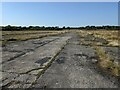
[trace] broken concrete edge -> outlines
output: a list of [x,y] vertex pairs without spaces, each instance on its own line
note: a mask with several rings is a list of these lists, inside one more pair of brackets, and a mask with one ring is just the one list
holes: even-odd
[[69,39],[66,41],[66,42],[61,48],[49,61],[43,68],[44,69],[39,72],[38,73],[35,81],[33,81],[30,87],[28,88],[30,88],[37,83],[37,81],[41,75],[43,75],[48,68],[52,65],[52,63],[60,53],[68,43]]
[[[86,43],[87,41],[86,40],[82,40],[80,44],[81,45],[89,46],[94,48],[95,50],[95,47],[100,47],[98,46],[103,47],[115,47],[119,48],[120,46],[113,46],[115,45],[112,46],[108,44],[110,43],[106,44],[101,44],[103,43],[99,44],[95,43],[97,42],[93,43]],[[94,37],[96,36],[94,35],[93,35]],[[89,35],[88,33],[87,35]],[[91,35],[91,34],[90,33],[90,35]],[[92,42],[92,41],[91,40],[91,42]]]
[[[98,68],[101,69],[102,72],[105,72],[108,73],[109,75],[114,77],[117,78],[118,80],[120,80],[120,65],[115,66],[116,64],[115,64],[115,61],[110,59],[110,61],[112,61],[112,64],[114,66],[110,67],[110,69],[107,68],[104,68],[100,65],[101,60],[99,54],[97,53],[97,50],[96,50],[97,48],[96,47],[98,47],[99,48],[103,46],[105,46],[105,47],[118,47],[119,48],[119,46],[112,46],[108,44],[107,45],[97,45],[95,44],[95,45],[93,45],[95,43],[87,44],[85,43],[87,41],[84,40],[80,42],[80,45],[85,45],[85,46],[89,46],[95,50],[96,55],[98,55],[96,57],[99,57],[97,58],[98,59],[96,65]],[[109,55],[105,53],[105,56],[109,57]],[[117,68],[117,70],[112,70]],[[117,74],[114,73],[117,72]],[[81,42],[83,42],[81,43]],[[80,35],[80,34],[79,34]],[[110,70],[111,69],[111,70]]]

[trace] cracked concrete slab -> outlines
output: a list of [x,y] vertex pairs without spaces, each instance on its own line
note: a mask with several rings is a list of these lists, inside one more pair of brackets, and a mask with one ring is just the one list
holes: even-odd
[[[70,39],[67,37],[63,37],[59,39],[48,44],[47,44],[43,47],[41,47],[36,50],[35,51],[34,53],[30,53],[22,57],[17,58],[13,61],[5,62],[7,63],[3,64],[3,70],[9,72],[11,72],[24,73],[32,69],[39,68],[41,65],[37,63],[34,63],[41,58],[49,57],[53,57],[61,48],[66,42],[66,40]],[[12,68],[9,68],[10,67]]]
[[[3,83],[5,84],[2,86],[11,87],[26,87],[33,83],[36,79],[37,77],[37,73],[38,75],[41,71],[42,72],[49,62],[51,62],[52,58],[57,54],[66,43],[66,41],[70,38],[72,37],[58,37],[60,36],[56,37],[57,36],[53,37],[48,37],[54,41],[52,41],[50,42],[41,47],[39,47],[33,51],[28,52],[25,54],[19,57],[5,63],[3,63],[2,68],[2,70],[0,71],[6,72],[6,75],[3,76],[5,77],[1,79],[7,78],[9,79],[6,79]],[[14,77],[12,78],[13,73],[17,73],[19,76],[14,78]],[[8,75],[12,76],[10,77],[6,76]],[[10,83],[10,85],[6,85],[9,83]],[[25,83],[25,85],[22,84]],[[11,73],[12,75],[9,74]]]

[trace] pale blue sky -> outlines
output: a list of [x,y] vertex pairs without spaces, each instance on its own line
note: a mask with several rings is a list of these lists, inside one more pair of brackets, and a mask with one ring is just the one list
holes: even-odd
[[96,25],[118,25],[118,3],[116,2],[88,2],[84,3],[80,2],[72,3],[74,2],[60,2],[56,3],[50,2],[52,3],[43,2],[45,3],[39,2],[4,2],[2,5],[2,14],[3,24],[0,25],[18,25],[27,26],[31,25],[48,26],[79,26]]

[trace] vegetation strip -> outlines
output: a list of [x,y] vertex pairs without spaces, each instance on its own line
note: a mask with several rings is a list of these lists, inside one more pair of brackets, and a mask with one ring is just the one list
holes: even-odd
[[[0,44],[2,41],[2,46],[5,46],[6,44],[18,41],[24,41],[32,39],[36,39],[45,37],[50,36],[58,35],[68,32],[64,30],[62,31],[45,31],[47,32],[43,31],[28,31],[29,32],[28,34],[27,33],[26,35],[27,31],[15,31],[9,32],[11,31],[3,31],[3,35],[1,36],[3,36],[1,42],[0,40]],[[5,34],[8,33],[8,35]],[[30,33],[31,33],[30,35],[29,33]],[[43,33],[44,32],[46,33]],[[16,35],[17,34],[19,35]]]

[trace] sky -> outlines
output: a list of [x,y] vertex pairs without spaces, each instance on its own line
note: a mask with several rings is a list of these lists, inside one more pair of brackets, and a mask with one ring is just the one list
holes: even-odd
[[119,0],[0,0],[3,2],[119,2]]
[[0,23],[0,25],[6,25],[29,26],[33,25],[34,26],[61,26],[59,27],[66,26],[74,26],[72,27],[80,26],[84,26],[91,25],[89,26],[96,25],[94,26],[107,25],[118,25],[118,3],[116,2],[3,2],[2,5],[2,23]]

